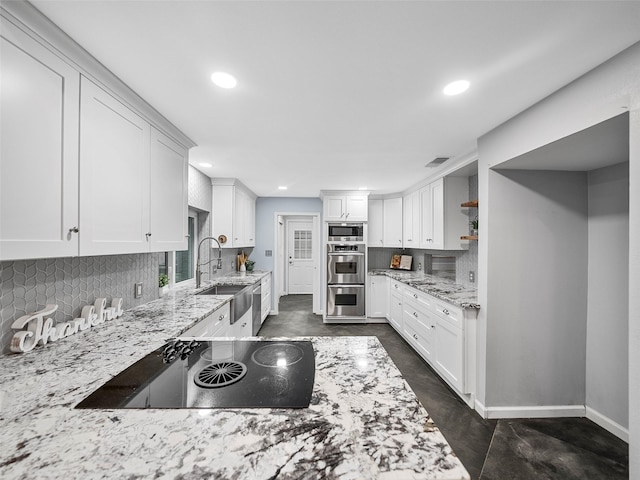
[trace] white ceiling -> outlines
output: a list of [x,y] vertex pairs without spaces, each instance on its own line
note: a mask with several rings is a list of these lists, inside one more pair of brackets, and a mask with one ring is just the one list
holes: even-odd
[[[402,191],[431,174],[424,166],[436,156],[456,156],[474,147],[478,137],[640,40],[640,2],[590,1],[367,1],[172,1],[36,0],[32,3],[199,145],[191,151],[191,163],[211,177],[237,177],[259,196],[318,196],[321,189],[355,189],[362,186],[381,194]],[[210,82],[211,73],[221,70],[234,74],[239,81],[236,90],[221,90]],[[469,91],[457,97],[446,97],[440,92],[447,82],[462,78],[472,81]],[[201,161],[214,164],[210,170],[197,166]],[[276,189],[280,184],[289,187],[284,193]]]

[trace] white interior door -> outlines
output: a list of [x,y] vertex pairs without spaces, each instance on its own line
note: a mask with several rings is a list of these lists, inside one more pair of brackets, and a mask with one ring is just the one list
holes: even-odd
[[287,277],[288,281],[287,290],[289,294],[313,294],[314,259],[313,250],[314,241],[313,236],[313,225],[311,221],[305,220],[288,220],[287,225],[287,267],[288,273]]

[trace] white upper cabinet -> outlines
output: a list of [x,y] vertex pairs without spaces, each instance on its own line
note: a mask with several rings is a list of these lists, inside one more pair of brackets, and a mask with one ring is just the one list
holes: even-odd
[[420,195],[418,191],[415,191],[403,197],[403,244],[404,248],[416,248],[419,246],[420,232]]
[[150,124],[112,96],[89,80],[82,78],[81,89],[80,154],[82,165],[80,177],[80,255],[93,255],[148,252],[150,247],[149,203],[150,197],[149,185],[150,165]]
[[212,180],[213,186],[213,224],[212,229],[214,238],[218,238],[223,235],[226,237],[226,243],[221,244],[223,248],[251,247],[255,246],[255,196],[247,190],[235,179],[216,178]]
[[363,222],[368,220],[368,196],[356,194],[331,194],[323,195],[323,213],[324,221],[333,221],[352,222],[361,221]]
[[3,18],[1,23],[0,54],[0,146],[0,260],[73,256],[78,254],[78,147],[79,73]]
[[161,132],[152,127],[151,132],[150,196],[150,251],[179,251],[186,250],[188,245],[188,150],[172,140]]
[[383,199],[369,199],[368,212],[368,229],[367,242],[369,247],[384,247],[384,240],[383,233],[384,235]]
[[446,177],[438,180],[420,189],[421,215],[421,225],[420,248],[444,250],[460,250],[468,248],[468,242],[460,239],[460,232],[468,231],[468,218],[460,204],[468,200],[468,179],[464,177]]
[[187,151],[194,143],[148,104],[27,2],[4,2],[1,10],[0,51],[0,146],[0,261],[22,259],[133,253],[182,249],[186,248],[187,208]]
[[403,231],[403,200],[401,197],[384,199],[383,206],[384,231],[383,235],[384,243],[384,247],[401,248],[403,243],[402,235]]

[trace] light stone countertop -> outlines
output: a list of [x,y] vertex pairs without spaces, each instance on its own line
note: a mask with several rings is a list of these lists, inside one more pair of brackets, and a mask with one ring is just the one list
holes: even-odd
[[[219,409],[75,410],[75,405],[119,372],[188,328],[226,302],[231,296],[193,295],[194,288],[175,291],[158,300],[126,311],[123,316],[27,353],[0,356],[0,479],[190,478],[243,479],[339,478],[344,479],[469,479],[468,474],[375,337],[310,337],[316,353],[316,373],[311,405],[306,409]],[[268,272],[257,272],[232,279],[241,284],[253,284]]]
[[418,290],[462,308],[472,308],[479,309],[480,305],[478,304],[476,288],[463,285],[457,283],[453,280],[442,276],[433,275],[415,271],[407,271],[387,269],[376,269],[368,271],[369,275],[385,275],[391,278],[408,285]]

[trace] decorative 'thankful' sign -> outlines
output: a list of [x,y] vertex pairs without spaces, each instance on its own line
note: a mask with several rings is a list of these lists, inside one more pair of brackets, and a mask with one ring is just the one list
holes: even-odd
[[88,329],[93,326],[98,325],[106,321],[120,317],[123,313],[122,306],[123,298],[113,298],[110,307],[105,306],[107,302],[105,298],[98,298],[93,305],[88,305],[82,308],[81,317],[68,322],[54,324],[53,318],[44,318],[51,315],[58,309],[58,305],[50,304],[43,309],[32,314],[23,316],[18,319],[12,324],[11,329],[18,330],[12,338],[10,348],[14,352],[27,352],[33,349],[37,344],[44,345],[50,341],[54,341]]

